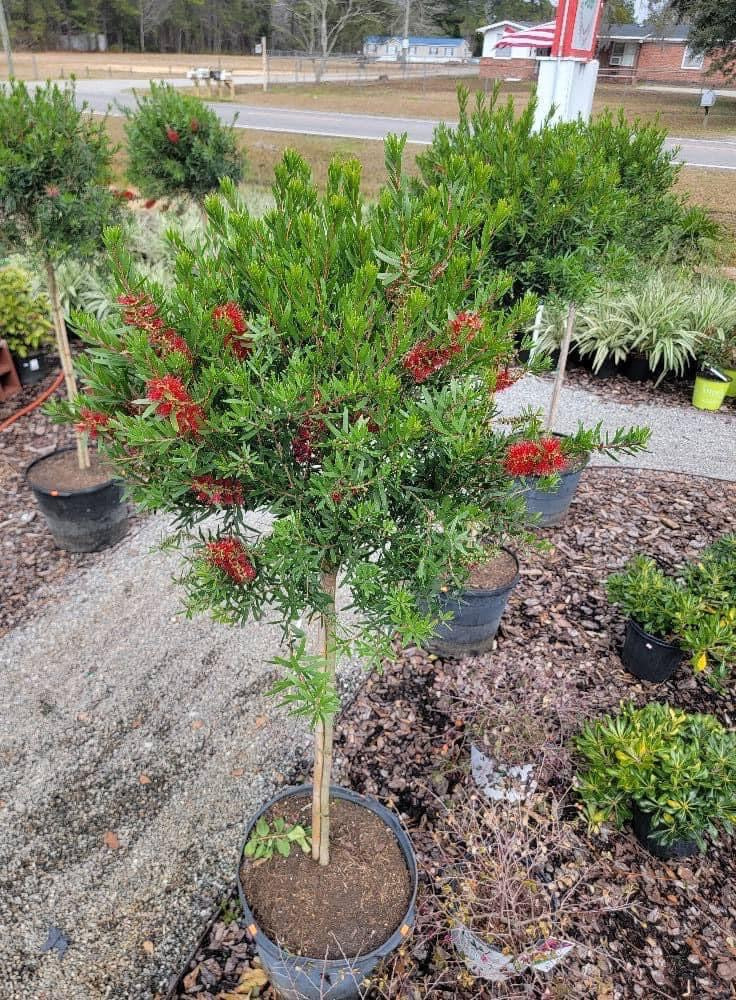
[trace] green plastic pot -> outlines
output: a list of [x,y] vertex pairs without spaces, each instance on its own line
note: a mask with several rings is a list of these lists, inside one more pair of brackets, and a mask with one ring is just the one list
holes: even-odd
[[736,368],[724,368],[723,370],[725,375],[729,377],[732,380],[726,389],[726,397],[736,397]]
[[718,411],[723,403],[728,389],[734,384],[732,380],[724,381],[709,379],[697,374],[695,380],[692,399],[693,406],[702,410]]

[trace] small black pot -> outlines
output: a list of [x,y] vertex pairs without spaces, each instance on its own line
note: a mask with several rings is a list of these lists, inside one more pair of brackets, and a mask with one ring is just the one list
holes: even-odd
[[[404,920],[387,941],[375,950],[364,955],[331,960],[294,955],[279,946],[261,931],[245,897],[240,876],[240,860],[238,865],[237,886],[244,917],[249,932],[254,939],[256,951],[272,985],[282,1000],[350,1000],[364,996],[367,988],[366,980],[382,960],[403,944],[414,925],[416,917],[415,907],[418,878],[416,859],[411,842],[398,817],[376,801],[346,789],[331,785],[330,796],[350,801],[376,814],[395,835],[402,851],[409,873],[412,886],[412,894]],[[279,792],[248,823],[243,844],[243,851],[257,820],[281,799],[296,796],[311,796],[312,788],[308,785],[302,785]]]
[[557,487],[551,490],[542,490],[535,485],[536,477],[519,477],[516,481],[521,489],[526,505],[528,513],[534,516],[534,524],[538,527],[547,527],[559,524],[564,518],[568,511],[579,484],[585,465],[576,469],[561,473]]
[[641,382],[648,381],[652,376],[652,371],[646,356],[638,354],[633,354],[628,356],[621,366],[620,370],[623,375],[631,381]]
[[634,620],[627,620],[625,639],[621,654],[621,658],[627,670],[639,679],[658,684],[668,680],[674,673],[682,661],[684,654],[682,650],[677,644],[665,641],[644,631]]
[[428,651],[445,656],[460,657],[479,654],[492,649],[502,616],[512,592],[520,578],[518,561],[513,553],[508,553],[513,556],[517,569],[515,576],[509,583],[495,589],[467,589],[458,594],[440,593],[438,597],[442,612],[452,612],[452,620],[439,625],[434,637],[427,645]]
[[632,825],[635,835],[642,845],[654,856],[664,860],[690,857],[700,852],[696,841],[687,839],[678,840],[666,845],[661,843],[652,837],[652,815],[644,812],[634,803],[632,809]]
[[[27,467],[25,477],[46,520],[55,542],[61,548],[71,552],[87,552],[96,551],[117,543],[125,534],[128,527],[128,513],[122,481],[113,478],[99,485],[73,491],[63,491],[51,490],[34,484],[32,470],[51,456],[47,455],[36,460]],[[62,451],[75,451],[74,447],[66,447],[51,454],[55,455]]]
[[591,371],[594,377],[603,379],[604,378],[610,378],[618,374],[618,366],[611,357],[607,357],[597,370],[591,366]]
[[39,352],[24,358],[15,357],[14,360],[17,372],[22,386],[28,386],[33,385],[42,380],[47,371],[47,356],[46,352]]

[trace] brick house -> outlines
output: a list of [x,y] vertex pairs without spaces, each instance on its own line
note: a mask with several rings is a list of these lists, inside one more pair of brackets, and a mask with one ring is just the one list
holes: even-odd
[[548,55],[549,49],[497,46],[501,38],[507,31],[518,31],[533,27],[532,22],[520,22],[508,20],[502,20],[477,29],[477,33],[484,35],[479,74],[481,78],[524,80],[534,80],[537,74],[537,56]]
[[647,25],[626,24],[610,26],[600,33],[598,55],[600,66],[599,78],[603,81],[642,82],[657,82],[696,86],[724,86],[729,84],[729,79],[719,72],[709,72],[712,61],[709,57],[692,53],[687,45],[689,29],[687,25],[675,25],[659,31]]

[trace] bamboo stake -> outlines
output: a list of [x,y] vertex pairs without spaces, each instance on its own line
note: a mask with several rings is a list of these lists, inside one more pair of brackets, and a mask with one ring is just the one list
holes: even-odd
[[553,430],[556,419],[560,396],[565,374],[570,344],[575,323],[576,309],[574,303],[570,303],[568,313],[565,334],[562,341],[556,376],[546,425],[548,432]]
[[[312,818],[312,857],[322,866],[329,865],[330,800],[329,801],[333,754],[334,726],[334,715],[328,715],[315,729],[315,761]],[[327,612],[321,619],[321,642],[324,665],[330,684],[334,685],[336,669],[336,652],[334,631],[336,580],[336,573],[324,573],[322,579],[322,588],[330,600]]]
[[[58,350],[64,375],[68,399],[72,402],[77,398],[78,391],[69,342],[58,290],[55,272],[51,261],[46,259],[46,270],[53,322],[55,330]],[[85,435],[76,433],[77,456],[80,469],[88,469],[90,465],[89,451]]]

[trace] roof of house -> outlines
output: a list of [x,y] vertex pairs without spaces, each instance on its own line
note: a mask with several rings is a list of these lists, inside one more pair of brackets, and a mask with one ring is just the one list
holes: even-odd
[[611,40],[651,41],[686,42],[689,36],[689,26],[685,24],[676,24],[661,28],[651,24],[612,24],[605,30],[601,32],[600,39]]
[[536,22],[506,20],[502,20],[477,28],[475,33],[484,33],[491,30],[506,27],[510,27],[518,29],[533,27]]
[[[430,36],[409,36],[408,40],[410,45],[435,45],[452,46],[456,47],[462,45],[467,44],[465,38],[434,37]],[[383,36],[373,36],[367,36],[364,40],[365,43],[383,43],[391,41],[402,42],[404,37],[399,35]]]

